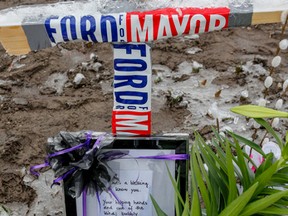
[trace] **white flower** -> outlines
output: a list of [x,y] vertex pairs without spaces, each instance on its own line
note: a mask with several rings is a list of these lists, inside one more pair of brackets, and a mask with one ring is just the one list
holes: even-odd
[[282,108],[283,104],[283,99],[278,99],[275,105],[275,108],[279,110]]
[[288,84],[288,79],[284,81],[283,86],[283,91],[285,92],[287,90]]
[[272,67],[276,68],[277,67],[280,65],[281,61],[282,60],[280,56],[275,56],[272,60],[272,61],[271,65],[272,63]]
[[279,48],[282,50],[286,50],[288,47],[288,39],[284,39],[280,41],[279,44]]
[[279,118],[274,118],[271,125],[273,128],[277,128],[279,124],[279,120],[280,122]]
[[275,158],[278,159],[281,157],[281,151],[280,147],[275,143],[273,142],[269,142],[267,143],[264,145],[263,145],[262,149],[264,153],[268,154],[272,152],[273,153]]
[[264,85],[267,89],[271,87],[273,83],[273,78],[270,76],[269,76],[265,79],[264,84]]
[[241,92],[241,96],[244,98],[248,98],[249,96],[249,92],[246,90],[245,90]]
[[260,98],[258,101],[258,105],[264,107],[265,107],[267,102],[264,98]]
[[263,141],[263,145],[264,145],[270,141],[269,138],[266,137]]

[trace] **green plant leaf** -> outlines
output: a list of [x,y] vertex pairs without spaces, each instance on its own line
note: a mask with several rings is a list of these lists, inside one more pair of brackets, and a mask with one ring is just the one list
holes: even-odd
[[229,205],[232,201],[236,199],[237,195],[237,187],[235,175],[234,171],[234,167],[232,158],[232,154],[230,146],[228,140],[226,143],[226,161],[228,173],[229,189],[229,193],[228,200],[227,204]]
[[182,197],[180,193],[180,181],[179,183],[180,175],[180,168],[179,166],[177,180],[174,179],[166,163],[166,169],[167,167],[168,174],[173,186],[175,194],[175,205],[176,215],[179,216],[182,214],[183,207],[185,204]]
[[183,211],[182,216],[189,216],[189,196],[187,191],[186,196],[186,201],[184,206],[184,210]]
[[233,215],[234,216],[238,216],[240,212],[244,209],[246,205],[250,200],[256,189],[258,185],[258,183],[256,183],[253,185],[246,191],[242,194],[236,199],[227,206],[219,215],[220,216],[229,216]]
[[282,191],[276,193],[253,202],[246,206],[241,213],[240,216],[247,216],[252,215],[261,211],[265,209],[273,204],[283,197],[286,196],[288,196],[288,191]]
[[[201,209],[199,197],[198,193],[198,189],[196,180],[195,176],[194,169],[191,169],[191,177],[190,179],[191,183],[190,182],[191,187],[191,191],[192,197],[191,204],[190,215],[201,216]],[[195,157],[195,152],[192,147],[191,151],[190,152],[190,167],[193,168],[192,157]]]
[[268,215],[266,214],[277,215],[288,215],[288,208],[280,208],[272,206],[258,212],[258,213]]
[[196,216],[201,216],[201,211],[200,202],[197,190],[195,187],[196,190],[193,191],[192,202],[191,204],[190,215],[193,216],[191,215]]
[[256,169],[255,177],[257,178],[259,176],[266,170],[271,166],[272,166],[274,157],[273,153],[268,153],[266,157],[262,164]]
[[[185,204],[178,188],[178,182],[176,182],[174,178],[173,178],[171,173],[166,163],[166,169],[167,167],[169,177],[172,183],[174,190],[175,191],[177,200],[179,200],[182,206],[186,205]],[[178,174],[180,173],[178,170]]]
[[282,157],[286,160],[288,160],[288,145],[287,142],[283,148],[282,153]]
[[237,106],[230,109],[232,112],[245,116],[253,118],[273,118],[277,117],[284,118],[288,118],[288,113],[264,107],[252,105],[243,105],[241,106]]
[[269,181],[271,181],[272,176],[276,173],[279,163],[279,161],[277,161],[277,162],[273,164],[260,175],[256,178],[255,177],[255,182],[258,182],[259,184],[257,189],[253,197],[256,197],[267,185]]
[[237,163],[237,164],[239,168],[241,171],[242,176],[239,176],[240,179],[244,189],[244,191],[248,189],[251,185],[252,181],[254,180],[251,176],[249,172],[251,172],[250,168],[248,167],[248,163],[245,161],[243,153],[240,146],[238,142],[234,142],[236,143]]
[[[209,170],[209,166],[207,172],[202,161],[202,156],[201,156],[199,151],[195,151],[195,154],[198,162],[199,168],[203,177],[203,179],[207,186],[207,190],[209,194],[210,200],[210,204],[211,208],[210,208],[208,213],[212,216],[213,216],[214,213],[218,211],[218,204],[216,194],[216,188],[212,186],[212,184],[210,183],[214,182],[214,178],[210,175],[208,174]],[[211,150],[210,147],[209,147],[203,143],[199,142],[198,145],[205,147],[208,147],[209,150]],[[207,153],[205,149],[203,149],[204,151],[205,152],[201,151],[202,155],[205,153],[203,152]],[[217,188],[218,190],[218,185]],[[214,156],[214,153],[213,154]],[[211,167],[210,168],[211,170]]]
[[259,118],[255,118],[254,120],[259,124],[263,126],[276,140],[277,143],[281,149],[283,148],[283,144],[282,141],[274,130],[270,125],[270,124],[263,119]]
[[259,153],[264,156],[266,155],[261,148],[261,147],[252,141],[249,140],[243,137],[231,132],[229,132],[227,133],[233,137],[233,138],[238,140],[244,144],[249,146],[253,149]]
[[[193,148],[192,164],[192,168],[195,174],[195,179],[197,180],[197,184],[199,188],[201,195],[205,204],[205,205],[207,212],[209,212],[211,211],[211,207],[210,202],[208,190],[207,190],[205,182],[203,181],[201,173],[199,167],[197,159],[196,160],[197,155],[196,153],[198,150],[196,145],[194,145]],[[199,161],[201,161],[200,159]]]
[[208,167],[209,171],[209,175],[215,180],[221,189],[221,191],[225,193],[226,190],[227,192],[228,186],[227,168],[226,165],[226,158],[222,158],[224,159],[221,161],[204,141],[204,143],[199,142],[199,147],[201,155],[205,163]]
[[168,216],[160,207],[156,201],[151,194],[150,197],[156,212],[158,216]]

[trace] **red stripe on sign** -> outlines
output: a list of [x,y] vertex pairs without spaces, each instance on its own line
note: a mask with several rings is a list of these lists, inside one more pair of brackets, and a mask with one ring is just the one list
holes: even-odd
[[143,112],[123,111],[113,111],[112,114],[112,132],[113,134],[130,135],[150,135],[151,133],[151,112]]
[[219,8],[168,8],[142,12],[131,12],[127,13],[126,21],[127,29],[127,42],[142,42],[156,40],[163,38],[182,35],[185,34],[195,34],[217,30],[220,30],[228,27],[228,21],[230,12],[230,8],[223,7]]

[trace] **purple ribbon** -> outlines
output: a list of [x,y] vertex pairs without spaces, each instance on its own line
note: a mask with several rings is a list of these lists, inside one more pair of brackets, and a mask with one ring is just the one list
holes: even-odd
[[[42,168],[50,166],[50,164],[48,161],[48,159],[54,157],[68,153],[78,149],[84,146],[90,147],[89,146],[90,141],[92,138],[92,133],[90,132],[89,131],[86,135],[86,140],[85,142],[73,147],[56,152],[52,154],[48,154],[48,155],[45,160],[45,163],[37,165],[30,167],[30,173],[38,177],[40,176],[39,172],[38,172],[34,170],[38,170]],[[64,174],[64,177],[67,177],[68,175],[68,174],[72,173],[71,170]],[[63,180],[65,178],[58,177],[61,179],[60,181]],[[102,135],[101,139],[103,139],[103,136],[105,135]],[[59,181],[55,182],[56,185]],[[99,137],[96,142],[97,142],[100,137]],[[53,182],[52,186],[53,186],[54,182]],[[75,170],[76,169],[72,170],[75,171]]]
[[100,135],[93,146],[93,149],[101,147],[100,146],[101,142],[104,138],[105,134],[101,135]]
[[38,177],[40,176],[39,172],[35,171],[36,170],[46,167],[50,166],[49,162],[46,161],[45,163],[38,165],[37,165],[30,167],[30,173]]
[[147,159],[164,160],[187,160],[191,157],[190,156],[189,154],[172,154],[168,155],[164,155],[148,156],[140,156],[136,158],[138,159]]
[[74,167],[74,168],[71,169],[59,177],[57,179],[53,180],[53,185],[52,183],[51,188],[56,184],[59,185],[60,183],[59,182],[64,180],[65,179],[75,171],[78,169]]
[[[88,133],[86,136],[86,141],[83,143],[70,148],[59,151],[52,154],[49,154],[48,157],[49,158],[55,157],[61,155],[66,154],[68,153],[76,150],[83,147],[84,146],[88,148],[89,148],[89,144],[92,138],[91,133]],[[100,136],[97,140],[96,143],[98,140],[99,138],[100,140]],[[103,137],[102,138],[103,140]]]

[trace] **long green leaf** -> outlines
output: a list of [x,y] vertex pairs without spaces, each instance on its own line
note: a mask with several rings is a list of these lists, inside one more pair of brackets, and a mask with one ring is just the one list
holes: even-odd
[[[197,216],[201,216],[201,209],[199,197],[198,193],[198,189],[196,180],[195,176],[194,169],[191,169],[191,177],[190,178],[191,184],[190,182],[191,187],[191,191],[192,197],[191,204],[190,215]],[[193,146],[190,152],[190,166],[191,168],[193,167],[192,158],[195,157],[196,157],[195,152],[194,150],[193,152]]]
[[283,147],[283,143],[282,141],[274,130],[270,125],[270,124],[263,119],[259,118],[255,118],[254,120],[259,124],[263,126],[276,140],[277,143],[282,150]]
[[269,153],[262,164],[257,168],[255,175],[256,179],[259,176],[270,167],[272,166],[274,157],[272,153]]
[[[214,143],[214,146],[217,150],[217,156],[215,153],[211,148],[212,147],[208,146],[204,141],[204,143],[202,142],[201,148],[201,152],[207,152],[207,153],[211,159],[212,161],[213,159],[215,166],[217,163],[226,174],[224,175],[227,175],[226,156],[225,153],[223,151],[220,147],[219,144]],[[219,173],[220,175],[222,174],[220,173]]]
[[183,207],[185,204],[181,195],[178,188],[178,184],[172,176],[172,175],[166,163],[166,169],[167,167],[169,177],[172,183],[174,190],[176,194],[176,198],[178,198],[182,205]]
[[233,138],[238,140],[244,144],[249,146],[256,151],[262,155],[265,156],[265,154],[259,145],[258,145],[252,141],[249,140],[243,137],[231,132],[229,132],[227,133],[233,137]]
[[273,175],[276,171],[277,170],[279,161],[278,161],[271,166],[269,168],[256,178],[255,177],[255,182],[258,182],[259,184],[259,185],[256,191],[255,192],[254,197],[255,197],[266,187],[268,183],[271,179]]
[[196,216],[201,216],[201,211],[200,202],[197,191],[194,191],[193,194],[192,198],[192,202],[190,211],[190,215],[193,216],[191,215]]
[[[206,183],[208,192],[210,196],[210,200],[211,208],[210,208],[208,213],[212,216],[217,212],[218,208],[217,203],[217,199],[215,193],[215,187],[212,187],[211,182],[208,174],[209,170],[209,168],[207,172],[206,170],[203,163],[202,158],[199,152],[197,151],[195,151],[196,156],[201,173],[205,182]],[[203,144],[199,143],[197,144],[201,145]],[[211,175],[210,176],[211,178]]]
[[282,157],[286,160],[288,160],[288,145],[287,142],[282,150]]
[[156,201],[151,194],[150,197],[154,207],[157,214],[157,216],[167,216],[167,215],[160,207]]
[[283,197],[286,196],[288,196],[288,191],[283,191],[267,196],[259,200],[253,202],[246,206],[241,213],[240,216],[247,216],[252,215],[261,211],[265,209],[273,204]]
[[274,207],[272,206],[258,212],[258,213],[268,215],[266,214],[277,215],[288,215],[288,208],[282,208]]
[[199,188],[201,195],[205,204],[205,206],[208,212],[209,212],[211,208],[209,195],[204,181],[203,181],[202,177],[197,160],[195,156],[197,151],[198,151],[197,146],[194,146],[193,150],[194,154],[193,152],[194,157],[192,157],[193,165],[192,169],[194,169],[195,177],[196,180],[197,178],[197,184]]
[[258,185],[258,183],[256,183],[253,185],[246,191],[242,194],[236,199],[232,202],[223,210],[219,216],[238,216],[240,212],[244,209],[246,205],[250,200],[256,189]]
[[274,117],[288,118],[288,113],[264,107],[252,105],[244,105],[240,106],[237,106],[230,109],[232,112],[249,117],[254,118],[276,118]]
[[237,159],[238,160],[237,163],[238,166],[241,171],[242,176],[239,176],[241,180],[242,186],[243,184],[244,191],[248,189],[251,185],[253,179],[252,178],[250,174],[249,175],[249,170],[250,170],[247,163],[246,163],[244,158],[243,153],[240,146],[238,142],[234,142],[236,143],[236,147]]
[[189,216],[189,200],[188,191],[186,194],[186,200],[183,211],[182,216]]
[[[208,167],[209,169],[209,174],[213,176],[214,180],[217,181],[218,184],[222,191],[226,191],[228,187],[227,169],[226,164],[226,158],[224,161],[220,162],[213,151],[204,143],[202,144],[203,145],[199,144],[199,148],[201,152],[201,156]],[[224,169],[224,174],[223,172]]]
[[234,171],[234,167],[233,165],[231,149],[228,141],[227,140],[226,147],[226,160],[228,173],[229,189],[229,193],[228,200],[227,204],[229,204],[234,200],[236,199],[237,195],[237,188],[235,175]]
[[[212,151],[211,147],[206,144],[203,140],[204,139],[199,139],[199,149],[201,154],[201,158],[200,156],[198,157],[203,159],[208,168],[209,177],[209,181],[214,183],[213,184],[217,186],[215,186],[210,190],[209,185],[208,187],[209,191],[213,191],[213,195],[212,193],[210,197],[211,199],[211,206],[212,207],[207,210],[207,214],[212,216],[217,212],[222,209],[223,204],[224,202],[224,206],[227,204],[228,200],[228,195],[229,191],[228,186],[228,179],[227,172],[226,157],[221,157],[213,151]],[[217,143],[218,139],[215,144],[217,147]],[[216,200],[219,199],[220,194],[220,200]]]

